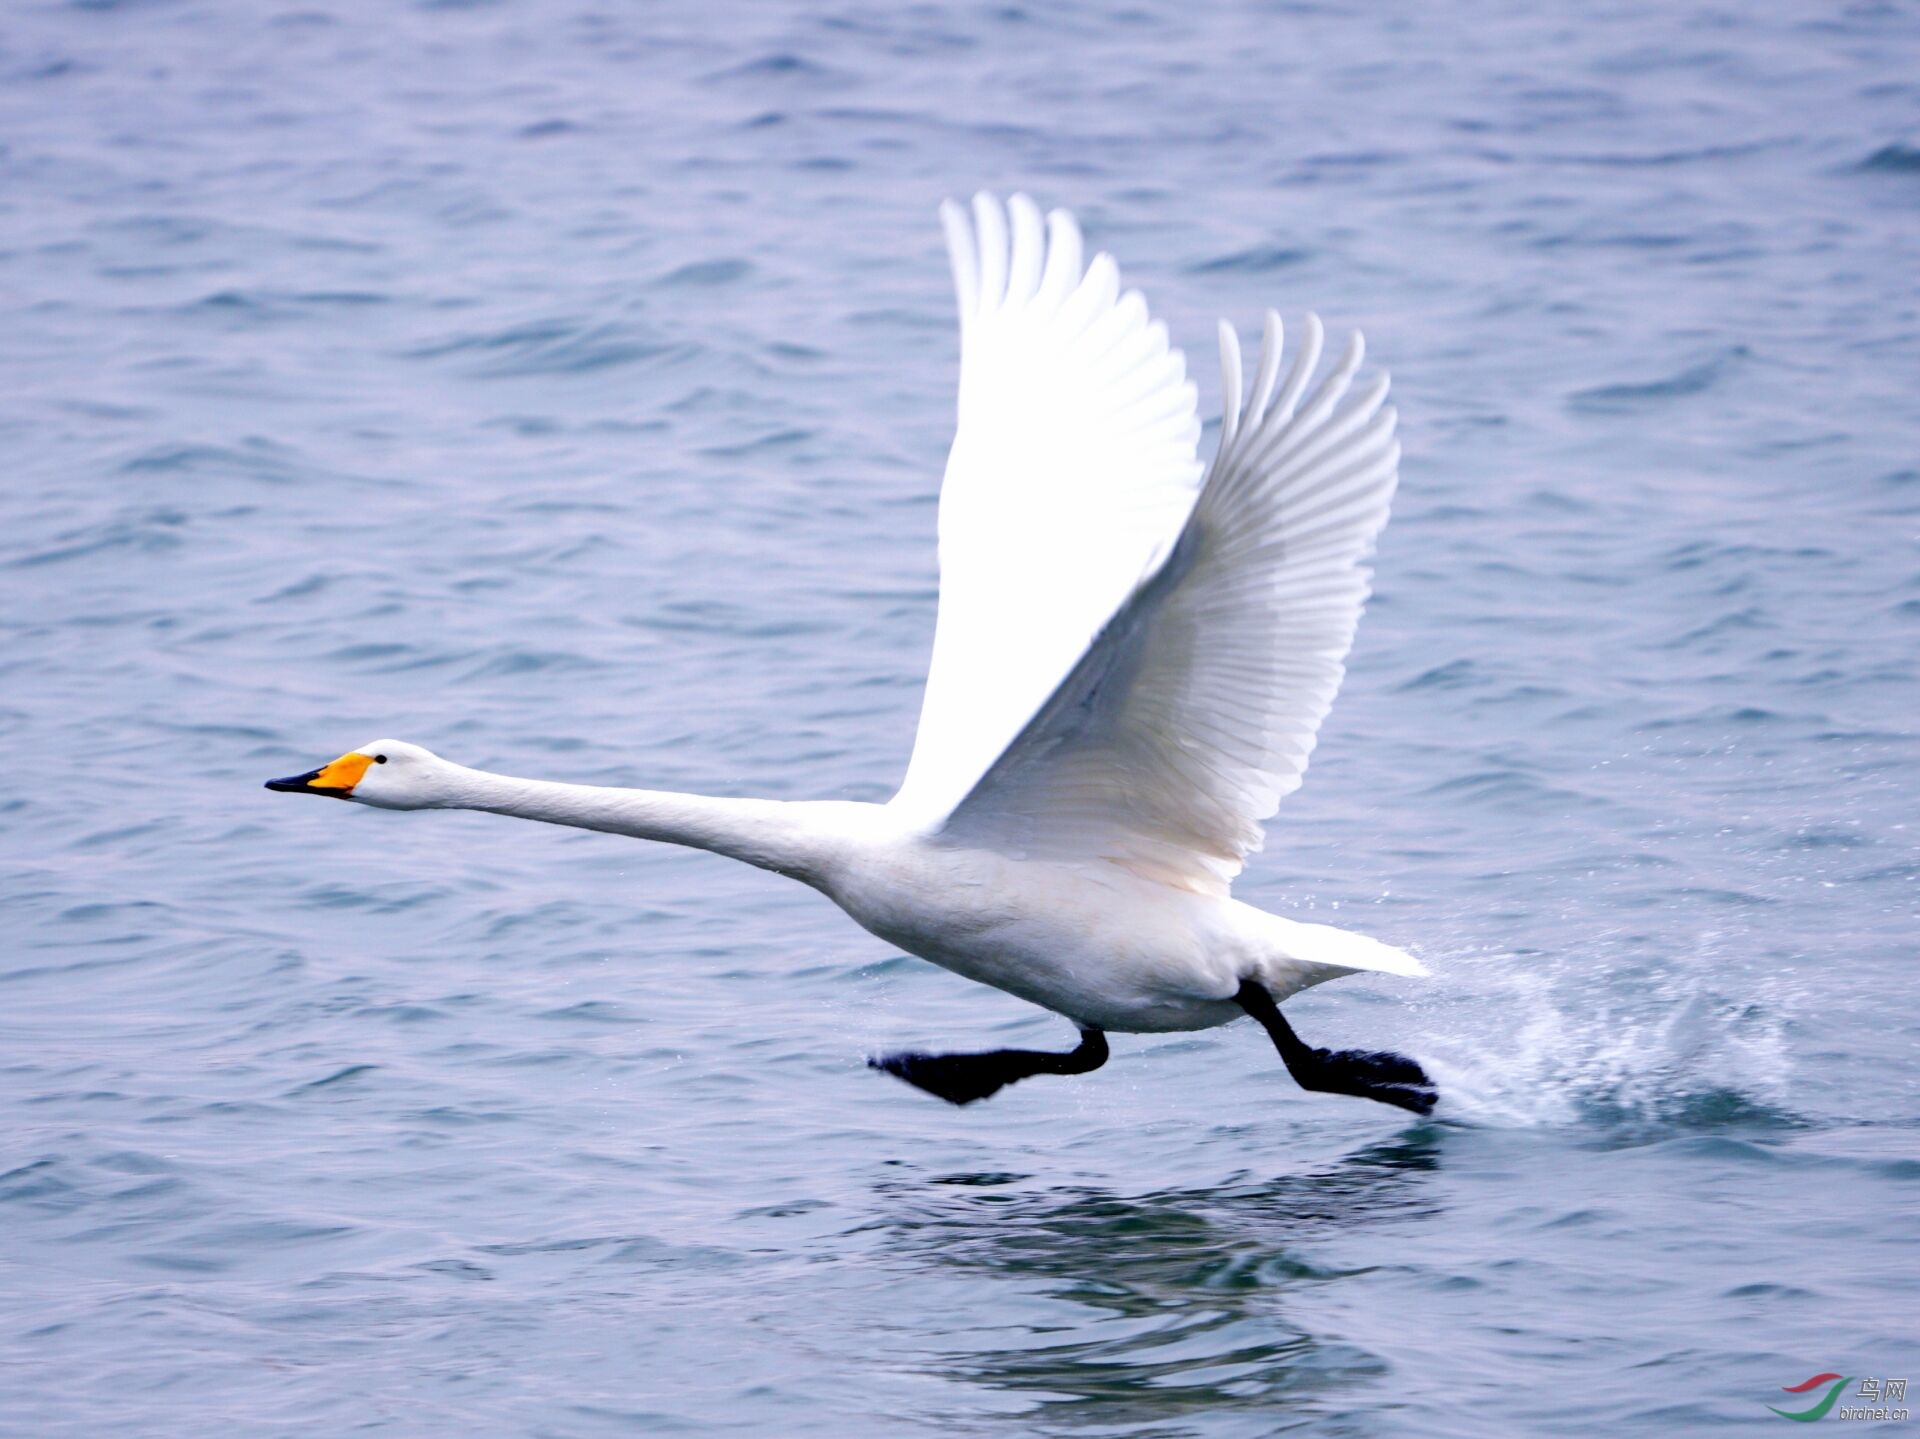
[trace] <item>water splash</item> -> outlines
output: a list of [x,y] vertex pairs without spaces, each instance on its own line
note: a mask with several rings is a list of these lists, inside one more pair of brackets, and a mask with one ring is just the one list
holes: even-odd
[[1462,955],[1452,962],[1474,993],[1459,1000],[1456,1028],[1441,1028],[1431,1052],[1423,1055],[1447,1099],[1442,1117],[1456,1122],[1495,1127],[1580,1126],[1619,1136],[1647,1137],[1736,1126],[1773,1126],[1800,1122],[1785,1102],[1791,1066],[1785,1035],[1786,1010],[1770,993],[1729,993],[1725,971],[1709,966],[1660,970],[1602,949],[1583,957],[1566,957],[1543,967],[1539,955]]

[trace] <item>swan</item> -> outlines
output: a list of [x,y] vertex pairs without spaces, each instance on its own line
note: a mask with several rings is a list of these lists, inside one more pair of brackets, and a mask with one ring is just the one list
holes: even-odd
[[1230,886],[1283,798],[1299,786],[1369,592],[1368,559],[1396,486],[1399,452],[1384,374],[1354,389],[1364,345],[1357,332],[1318,382],[1324,329],[1311,314],[1283,377],[1283,325],[1271,310],[1250,392],[1233,326],[1219,325],[1224,407],[1216,455],[1202,468],[1196,393],[1180,353],[1105,252],[1085,262],[1081,232],[1069,213],[982,194],[941,210],[958,300],[961,346],[957,426],[939,499],[937,624],[919,726],[903,784],[887,804],[729,798],[529,780],[463,767],[414,744],[383,738],[267,787],[396,810],[468,809],[694,847],[792,877],[826,894],[862,927],[898,948],[1057,1013],[1079,1027],[1073,1050],[886,1054],[868,1063],[953,1104],[969,1104],[1029,1076],[1087,1074],[1108,1059],[1107,1032],[1197,1031],[1252,1015],[1300,1086],[1430,1113],[1439,1093],[1419,1063],[1398,1053],[1309,1047],[1279,1009],[1304,988],[1357,972],[1424,976],[1415,957],[1370,937],[1267,913],[1230,896]]

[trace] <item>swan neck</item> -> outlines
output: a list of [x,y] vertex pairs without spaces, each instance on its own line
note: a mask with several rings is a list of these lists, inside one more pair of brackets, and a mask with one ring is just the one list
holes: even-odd
[[809,822],[809,804],[548,782],[468,770],[460,778],[456,798],[448,805],[706,850],[816,884],[829,856],[818,825]]

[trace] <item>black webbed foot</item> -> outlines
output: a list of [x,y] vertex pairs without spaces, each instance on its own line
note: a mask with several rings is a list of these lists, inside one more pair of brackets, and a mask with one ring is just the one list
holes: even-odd
[[1108,1045],[1101,1030],[1083,1030],[1079,1047],[1065,1054],[1011,1049],[965,1054],[934,1054],[911,1052],[868,1058],[869,1067],[891,1073],[911,1084],[958,1106],[989,1097],[1005,1086],[1036,1074],[1082,1074],[1098,1068],[1108,1059]]
[[1432,1111],[1438,1100],[1437,1087],[1416,1060],[1394,1052],[1357,1050],[1332,1051],[1304,1045],[1287,1022],[1269,993],[1254,980],[1245,980],[1235,996],[1237,1002],[1264,1025],[1294,1080],[1304,1089],[1367,1098],[1424,1115]]
[[956,1105],[963,1105],[989,1097],[1023,1074],[1007,1074],[998,1062],[998,1053],[941,1055],[919,1052],[906,1052],[869,1058],[869,1067],[888,1072],[925,1091]]
[[1438,1099],[1437,1087],[1417,1062],[1396,1052],[1355,1050],[1332,1051],[1317,1049],[1311,1052],[1315,1060],[1306,1075],[1294,1070],[1294,1076],[1303,1088],[1371,1099],[1425,1115],[1432,1111]]

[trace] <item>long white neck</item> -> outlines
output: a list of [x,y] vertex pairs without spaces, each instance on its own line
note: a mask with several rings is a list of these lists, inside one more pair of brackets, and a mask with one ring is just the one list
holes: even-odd
[[713,797],[669,792],[590,786],[518,778],[452,766],[455,770],[437,807],[470,809],[698,848],[821,886],[858,826],[856,812],[879,808],[840,802],[797,802]]

